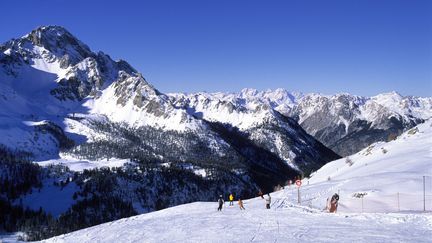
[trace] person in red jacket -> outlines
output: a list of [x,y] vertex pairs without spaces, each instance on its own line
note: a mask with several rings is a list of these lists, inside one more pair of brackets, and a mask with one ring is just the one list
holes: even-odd
[[328,198],[327,203],[327,208],[328,212],[332,213],[336,213],[337,212],[339,196],[336,192],[331,198]]

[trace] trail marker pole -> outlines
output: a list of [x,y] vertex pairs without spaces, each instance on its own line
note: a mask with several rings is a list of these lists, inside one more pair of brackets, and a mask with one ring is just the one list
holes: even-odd
[[400,200],[399,191],[397,194],[397,200],[398,210],[400,213]]
[[300,206],[301,202],[300,189],[302,183],[301,180],[296,180],[295,184],[297,185],[298,191],[298,203]]
[[424,208],[423,206],[423,211],[426,211],[426,205],[425,190],[425,182],[426,176],[423,176],[423,196],[424,206],[423,204]]
[[298,187],[298,203],[300,206],[301,202],[300,191],[300,187]]
[[362,207],[362,214],[364,212],[364,208],[363,197],[361,197]]

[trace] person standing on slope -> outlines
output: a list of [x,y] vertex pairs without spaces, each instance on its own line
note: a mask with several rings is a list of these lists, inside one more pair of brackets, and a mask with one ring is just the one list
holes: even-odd
[[266,202],[266,209],[270,209],[271,199],[269,192],[267,195]]
[[244,206],[243,205],[243,200],[242,202],[241,198],[239,198],[238,203],[241,210],[245,210]]
[[336,213],[337,211],[339,196],[336,192],[332,197],[327,200],[327,208],[328,212],[332,213]]
[[263,199],[264,199],[263,194],[264,193],[260,190],[259,189],[258,196],[259,196]]
[[233,203],[234,197],[232,193],[229,195],[229,198],[230,204],[228,205],[233,206]]
[[219,204],[218,211],[221,211],[222,209],[223,203],[224,205],[224,199],[223,201],[222,195],[220,195],[218,201]]

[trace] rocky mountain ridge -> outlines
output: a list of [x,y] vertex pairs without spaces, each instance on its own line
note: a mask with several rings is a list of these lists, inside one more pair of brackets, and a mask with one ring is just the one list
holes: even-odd
[[[177,93],[169,94],[175,104],[186,109],[192,114],[198,115],[208,119],[239,126],[245,129],[263,120],[263,117],[271,117],[271,111],[266,114],[257,112],[261,106],[270,110],[276,111],[285,116],[293,118],[310,134],[325,145],[341,155],[346,156],[356,152],[372,143],[390,139],[400,134],[404,131],[432,117],[432,97],[418,97],[408,96],[404,97],[395,92],[386,93],[371,97],[358,96],[344,93],[333,95],[291,93],[283,89],[260,91],[253,89],[244,89],[238,93],[203,93],[187,94]],[[241,114],[241,119],[236,118]]]

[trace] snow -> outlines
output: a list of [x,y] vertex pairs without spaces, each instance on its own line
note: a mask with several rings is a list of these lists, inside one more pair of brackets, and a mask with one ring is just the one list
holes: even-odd
[[52,138],[50,134],[37,132],[32,125],[43,124],[43,122],[32,122],[24,121],[24,122],[17,118],[12,118],[4,116],[0,113],[1,120],[0,123],[0,144],[4,144],[10,148],[19,150],[26,151],[33,153],[37,158],[44,158],[51,157],[58,152],[56,148],[57,144]]
[[[93,100],[91,99],[86,102],[83,106],[88,108],[93,113],[106,115],[111,121],[118,122],[126,122],[133,126],[150,126],[170,130],[184,131],[187,130],[194,130],[204,125],[201,122],[189,116],[185,111],[171,107],[170,104],[161,104],[166,105],[163,109],[170,109],[165,111],[165,114],[169,114],[169,117],[161,116],[156,116],[148,112],[143,108],[136,107],[133,102],[133,98],[128,99],[124,106],[117,103],[117,99],[112,97],[116,97],[116,84],[114,83],[103,91],[101,96]],[[152,97],[157,100],[160,97]]]
[[[217,202],[197,202],[178,206],[155,212],[118,220],[48,239],[43,242],[178,242],[331,242],[335,241],[342,242],[429,242],[432,234],[432,167],[430,162],[432,158],[432,119],[388,143],[378,143],[350,157],[353,163],[350,167],[345,158],[331,162],[319,170],[309,179],[304,179],[300,189],[301,203],[297,203],[297,187],[293,186],[271,193],[272,205],[270,210],[265,209],[265,200],[258,198],[244,200],[245,211],[240,210],[237,205],[229,207],[226,203],[222,212],[216,211]],[[324,211],[327,198],[339,191],[340,196],[338,212],[333,215]],[[426,213],[422,207],[422,175],[429,177],[426,199]],[[357,193],[366,193],[363,199],[352,197]],[[400,196],[400,209],[396,205],[398,191]]]
[[58,76],[58,79],[63,78],[67,70],[60,67],[60,63],[57,61],[52,61],[53,56],[50,53],[50,52],[43,47],[35,45],[32,45],[32,52],[41,58],[36,58],[32,59],[33,64],[30,66],[34,68],[34,69],[39,70],[45,72],[54,74]]
[[[320,111],[328,109],[328,112],[335,117],[337,124],[344,124],[347,132],[350,123],[357,119],[365,120],[375,126],[383,119],[387,119],[393,116],[397,117],[401,116],[404,120],[409,121],[410,119],[417,118],[426,120],[432,117],[432,97],[414,97],[408,96],[404,97],[395,92],[385,93],[370,97],[365,97],[342,93],[331,95],[326,95],[314,93],[306,94],[291,92],[281,89],[261,91],[254,89],[247,88],[238,93],[227,92],[207,93],[203,92],[192,94],[173,93],[169,94],[176,102],[183,104],[185,100],[190,108],[189,112],[209,120],[228,123],[241,129],[245,129],[261,123],[263,118],[272,114],[268,113],[257,113],[256,110],[261,105],[266,105],[283,114],[290,116],[292,111],[298,108],[300,124],[308,118]],[[229,106],[235,107],[235,111],[230,111]],[[353,114],[351,115],[343,110],[348,110]],[[345,113],[345,117],[341,115],[341,113]]]
[[399,213],[385,214],[355,214],[344,213],[330,214],[300,206],[287,202],[283,191],[272,194],[272,209],[266,210],[264,199],[258,198],[244,201],[245,210],[240,210],[237,205],[229,206],[225,203],[224,209],[220,212],[216,211],[217,202],[198,202],[179,206],[155,212],[123,219],[107,223],[49,239],[42,242],[184,242],[328,242],[336,240],[342,242],[429,242],[427,236],[432,234],[432,218],[430,214],[403,214]]
[[120,167],[127,163],[131,163],[130,159],[122,159],[112,158],[100,160],[92,161],[94,160],[85,160],[79,159],[69,156],[65,156],[61,154],[61,159],[54,159],[41,161],[37,163],[42,166],[57,165],[63,165],[67,166],[70,170],[75,171],[82,171],[85,169],[90,169],[106,167],[114,168],[115,167]]
[[229,95],[220,97],[218,94],[212,95],[214,94],[198,93],[188,96],[184,96],[177,94],[171,94],[177,97],[183,97],[189,101],[189,106],[188,113],[200,118],[215,122],[227,123],[242,130],[245,130],[259,125],[265,122],[265,119],[274,116],[274,112],[270,107],[265,104],[257,102],[257,101],[245,103],[243,107],[240,101],[235,98],[231,99]]
[[[426,199],[427,207],[432,208],[432,130],[432,119],[404,133],[395,140],[387,143],[383,142],[376,143],[349,157],[352,162],[350,166],[345,157],[327,164],[311,176],[309,183],[320,190],[324,187],[340,192],[340,196],[345,198],[341,208],[348,212],[359,211],[361,202],[358,198],[353,197],[354,193],[366,192],[364,200],[367,204],[362,210],[372,212],[391,212],[398,211],[398,195],[400,210],[423,210],[423,176],[425,176],[428,183]],[[311,188],[309,193],[320,193],[315,189]]]
[[339,116],[339,119],[340,123],[344,124],[345,130],[345,134],[348,134],[349,125],[350,125],[349,121],[342,116]]
[[24,236],[24,233],[20,232],[11,233],[3,232],[0,231],[0,243],[9,243],[22,242],[17,240],[19,239],[19,238]]
[[10,56],[11,54],[11,49],[9,48],[3,52],[4,54]]

